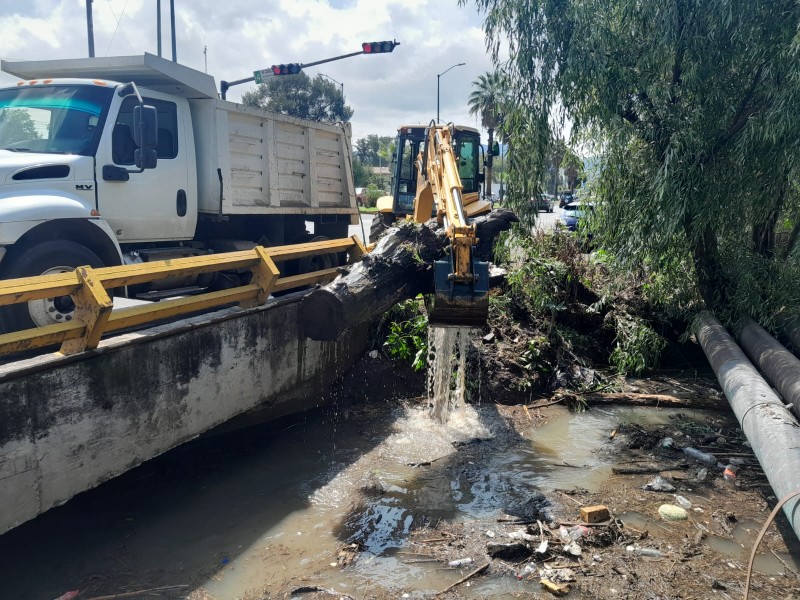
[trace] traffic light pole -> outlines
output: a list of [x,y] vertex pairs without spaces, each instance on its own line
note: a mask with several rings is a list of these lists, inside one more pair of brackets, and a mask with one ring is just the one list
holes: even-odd
[[[344,59],[368,53],[363,50],[359,51],[324,59],[308,63],[299,63],[300,69],[301,69]],[[220,81],[220,88],[221,98],[225,100],[228,89],[233,86],[254,81],[255,81],[255,75],[251,77],[228,82],[224,80]],[[394,45],[399,45],[399,42],[393,42]]]

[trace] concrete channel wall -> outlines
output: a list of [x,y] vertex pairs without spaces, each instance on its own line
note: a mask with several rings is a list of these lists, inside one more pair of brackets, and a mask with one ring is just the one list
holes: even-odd
[[314,342],[305,338],[297,318],[300,294],[245,311],[234,308],[121,336],[103,342],[97,350],[69,357],[52,354],[0,366],[0,534],[75,496],[255,407],[264,420],[319,406],[335,379],[350,367],[367,347],[367,327],[345,334],[335,342]]

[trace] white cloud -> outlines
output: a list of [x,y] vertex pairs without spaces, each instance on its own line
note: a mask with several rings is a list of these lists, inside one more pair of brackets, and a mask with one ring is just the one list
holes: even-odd
[[[402,43],[390,54],[355,57],[306,69],[310,77],[321,72],[343,83],[347,102],[355,111],[352,121],[355,138],[374,133],[391,136],[400,124],[427,122],[436,116],[436,75],[456,63],[465,62],[463,67],[454,68],[441,78],[440,102],[441,120],[476,126],[476,119],[468,114],[467,99],[476,76],[492,69],[480,27],[481,17],[472,5],[459,8],[457,0],[227,0],[176,0],[177,52],[179,62],[203,71],[205,45],[208,49],[208,71],[218,81],[249,77],[252,71],[283,62],[308,62],[360,50],[361,42],[395,39]],[[74,0],[34,0],[27,2],[0,2],[0,58],[23,60],[87,57],[85,3]],[[96,55],[105,56],[156,53],[156,9],[154,0],[94,0],[93,7]],[[163,55],[170,58],[169,0],[162,0]],[[228,98],[235,101],[252,86],[247,84],[231,88]],[[0,85],[16,81],[10,76],[0,73]]]

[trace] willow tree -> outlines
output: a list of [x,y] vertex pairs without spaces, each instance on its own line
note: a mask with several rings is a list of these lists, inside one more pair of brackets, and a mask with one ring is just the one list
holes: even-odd
[[472,83],[473,89],[468,99],[470,114],[479,116],[483,127],[488,131],[488,146],[486,172],[486,192],[491,195],[492,183],[493,156],[491,151],[494,143],[494,132],[502,122],[501,107],[503,100],[503,92],[504,88],[502,75],[498,71],[482,74]]
[[[484,14],[488,47],[497,63],[501,44],[509,49],[510,59],[505,66],[516,103],[506,125],[518,151],[509,173],[523,180],[541,172],[553,124],[567,118],[575,134],[597,140],[601,166],[597,194],[601,207],[598,225],[602,241],[622,263],[630,267],[687,262],[695,288],[707,306],[722,311],[775,312],[800,303],[797,242],[800,217],[797,187],[800,158],[800,4],[795,0],[675,0],[656,2],[633,0],[473,0]],[[775,247],[776,228],[788,228],[789,247]],[[511,201],[525,201],[519,186]]]

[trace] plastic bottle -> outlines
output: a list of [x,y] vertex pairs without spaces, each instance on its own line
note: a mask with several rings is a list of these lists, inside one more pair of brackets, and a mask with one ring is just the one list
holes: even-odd
[[536,573],[536,567],[534,563],[530,563],[525,566],[525,568],[517,575],[517,579],[521,580],[532,574]]
[[626,550],[631,553],[646,557],[659,558],[665,555],[657,549],[649,548],[640,548],[633,546],[627,546]]
[[576,525],[569,528],[562,526],[559,529],[559,535],[563,541],[567,541],[571,540],[576,541],[588,533],[589,533],[589,529],[580,525]]
[[448,563],[448,566],[455,568],[465,566],[470,564],[473,562],[472,558],[463,558],[459,559],[453,560]]
[[737,472],[737,467],[732,464],[728,464],[725,468],[723,472],[723,476],[724,480],[730,484],[735,484]]
[[713,455],[703,452],[692,447],[683,447],[683,452],[689,457],[704,463],[711,465],[715,465],[717,461]]

